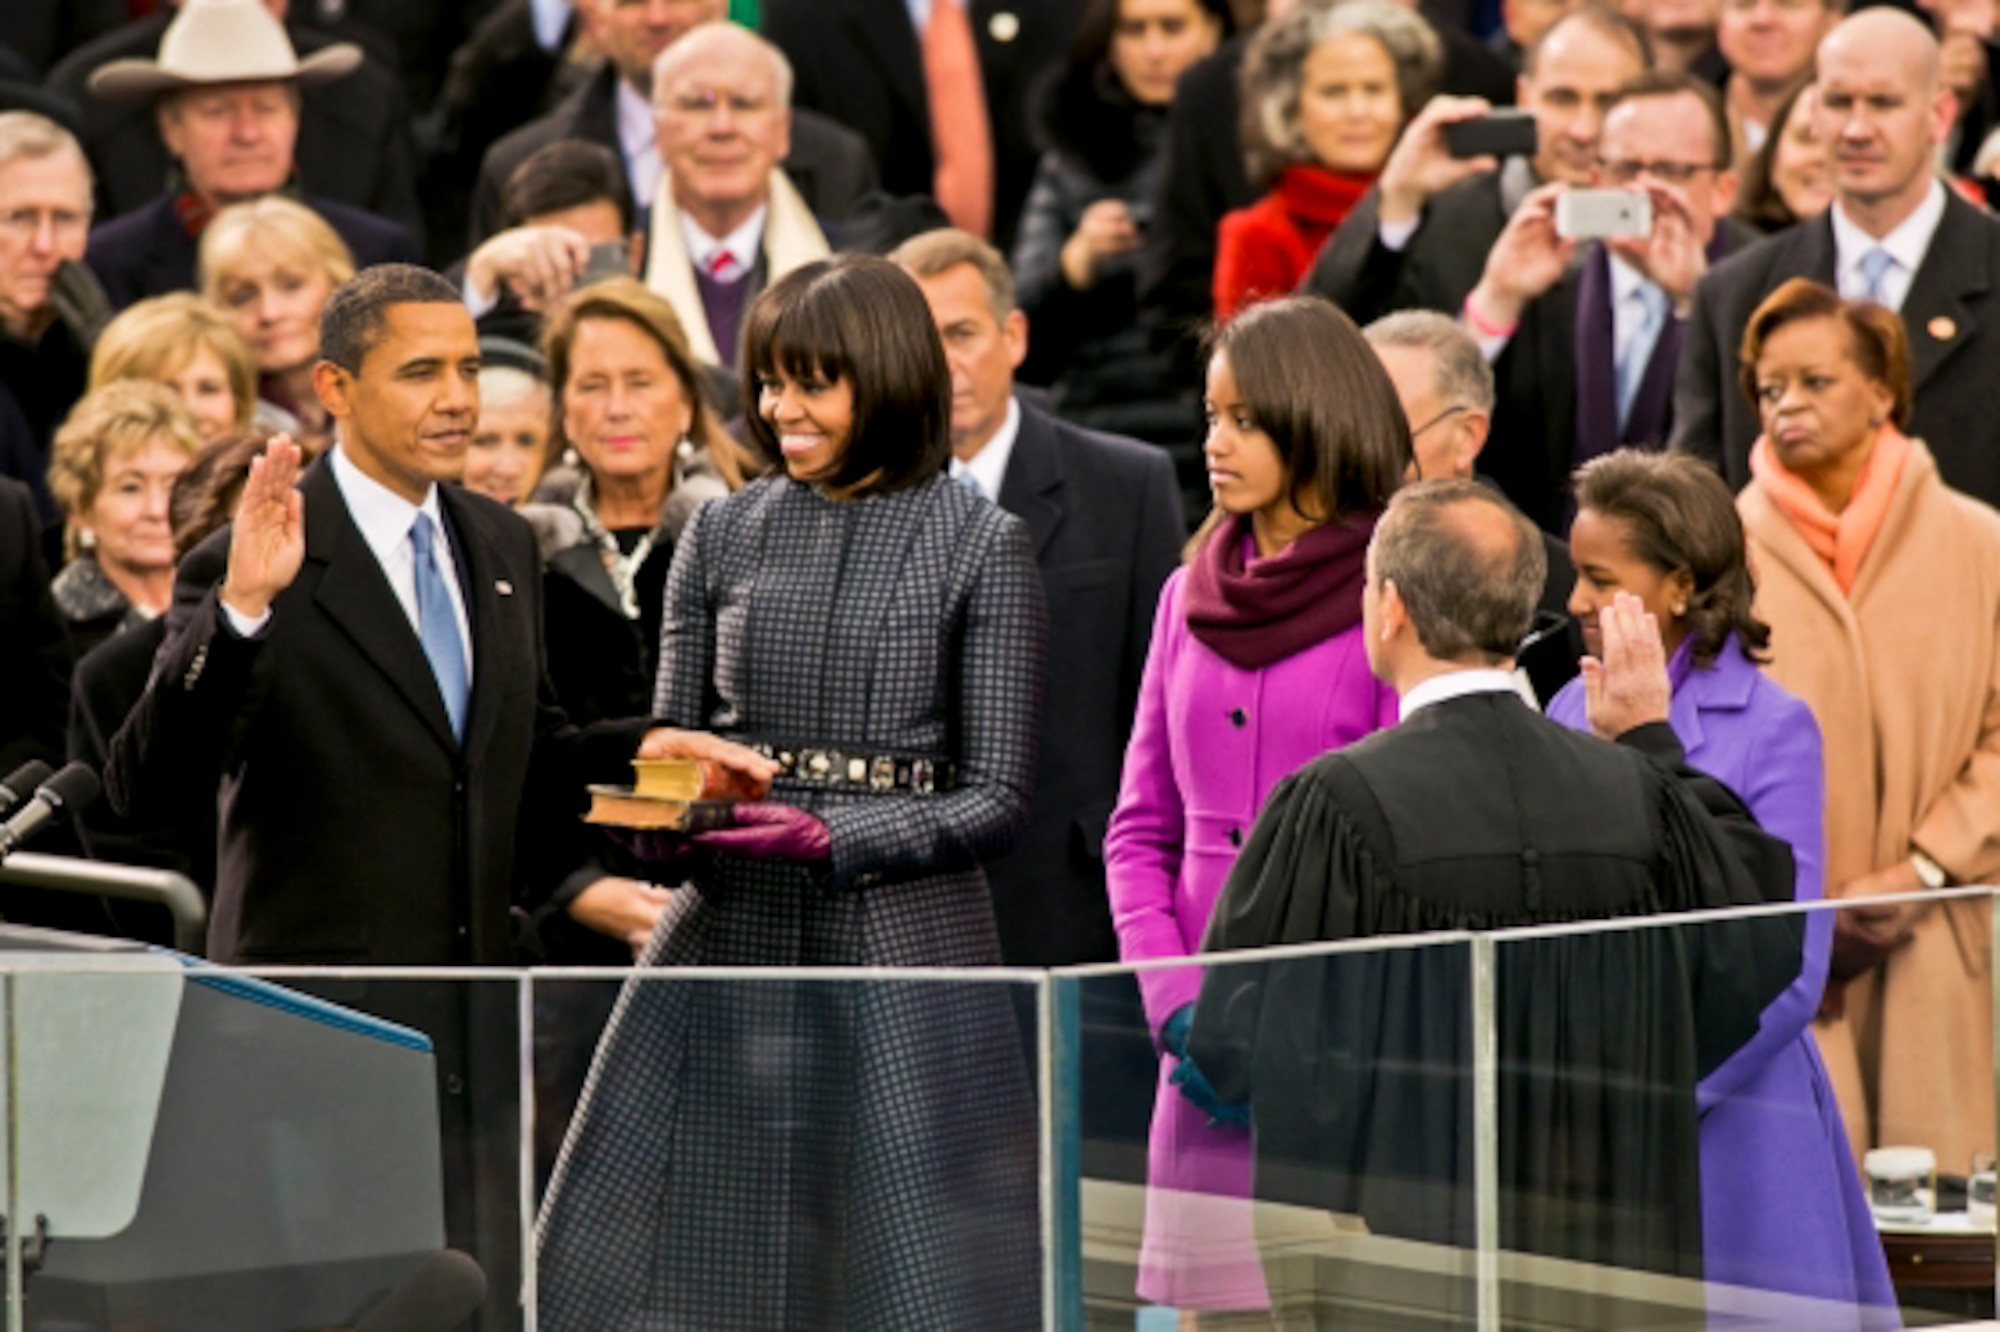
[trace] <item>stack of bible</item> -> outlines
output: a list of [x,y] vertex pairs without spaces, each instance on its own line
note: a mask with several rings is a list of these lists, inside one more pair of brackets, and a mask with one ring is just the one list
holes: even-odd
[[585,822],[631,829],[695,832],[732,826],[731,806],[739,800],[757,800],[766,793],[753,780],[708,759],[634,760],[634,786],[590,785],[591,805]]

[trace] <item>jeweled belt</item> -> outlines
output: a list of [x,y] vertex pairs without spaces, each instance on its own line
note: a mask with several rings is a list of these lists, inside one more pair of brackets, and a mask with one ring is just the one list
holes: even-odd
[[746,742],[751,749],[779,763],[781,774],[799,781],[835,789],[851,789],[882,793],[900,791],[923,795],[952,790],[956,783],[956,766],[953,761],[936,757],[813,746],[793,746],[756,741]]

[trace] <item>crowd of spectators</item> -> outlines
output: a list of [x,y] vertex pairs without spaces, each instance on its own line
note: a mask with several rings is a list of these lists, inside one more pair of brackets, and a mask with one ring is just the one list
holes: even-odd
[[[1371,533],[1408,482],[1481,483],[1538,528],[1537,610],[1509,656],[1534,702],[1576,730],[1615,597],[1638,596],[1659,626],[1686,756],[1794,849],[1798,899],[1906,893],[2000,875],[2000,416],[1987,401],[2000,317],[2000,10],[1978,0],[1477,0],[24,0],[0,37],[0,767],[77,757],[107,770],[111,802],[82,816],[75,851],[189,873],[215,904],[209,951],[221,961],[1064,964],[1193,955],[1260,808],[1288,773],[1398,721],[1396,691],[1370,673],[1362,615]],[[1882,1142],[1930,1144],[1959,1173],[1992,1144],[1990,931],[1979,903],[1819,917],[1741,1098],[1838,1092],[1819,1178]],[[1198,975],[1152,971],[1143,990],[1153,1183],[1191,1193],[1248,1194],[1244,1129],[1187,1053]],[[635,753],[716,758],[777,787],[712,849],[725,867],[696,892],[680,850],[583,831],[571,805]],[[1209,1228],[1149,1211],[1140,1294],[1181,1307],[1254,1307],[1266,1297],[1247,1234]],[[1854,1300],[1879,1296],[1874,1258],[1782,1253],[1715,1213],[1710,1268]],[[633,1010],[605,1047],[616,1062],[755,1031],[759,1015]],[[578,1140],[552,1243],[597,1246],[583,1212],[618,1145]],[[1734,1171],[1767,1130],[1747,1111],[1704,1130],[1702,1170]],[[727,1091],[675,1127],[691,1150],[727,1152]],[[1025,1088],[992,1082],[908,1090],[982,1114]],[[865,793],[801,786],[811,763],[860,764]],[[86,927],[145,935],[158,924],[106,906]],[[550,1308],[612,1316],[557,1285]]]

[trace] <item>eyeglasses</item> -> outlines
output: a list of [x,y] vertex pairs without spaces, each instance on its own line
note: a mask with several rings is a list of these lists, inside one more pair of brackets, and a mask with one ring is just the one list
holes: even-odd
[[1464,405],[1454,405],[1443,410],[1422,425],[1413,428],[1410,432],[1412,439],[1456,415],[1470,409]]
[[1712,163],[1691,163],[1666,161],[1606,160],[1600,159],[1598,167],[1605,179],[1618,186],[1630,185],[1644,175],[1649,175],[1668,184],[1684,186],[1703,173],[1721,169]]

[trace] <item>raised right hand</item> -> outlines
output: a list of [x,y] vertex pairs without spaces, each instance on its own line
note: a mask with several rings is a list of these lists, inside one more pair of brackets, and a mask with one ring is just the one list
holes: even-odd
[[1462,180],[1497,167],[1497,161],[1489,156],[1462,159],[1451,156],[1444,142],[1442,126],[1488,114],[1493,108],[1485,99],[1437,95],[1407,125],[1385,163],[1378,179],[1378,220],[1391,225],[1402,225],[1415,221],[1428,198]]
[[302,565],[304,551],[303,500],[296,487],[303,454],[288,434],[275,436],[261,455],[253,460],[234,516],[227,569],[219,596],[237,613],[252,620],[262,616],[276,595],[291,584]]

